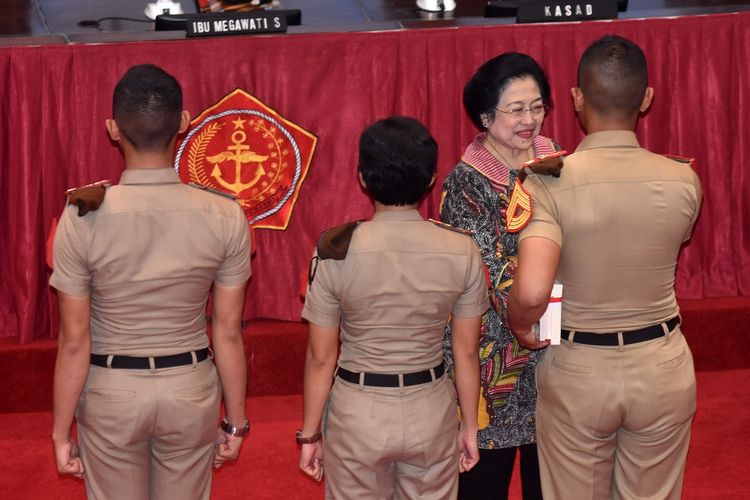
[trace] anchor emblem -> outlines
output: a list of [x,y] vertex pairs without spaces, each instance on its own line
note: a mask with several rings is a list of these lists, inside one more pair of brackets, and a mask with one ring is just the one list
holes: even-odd
[[[268,159],[268,155],[261,155],[250,150],[250,146],[245,144],[246,134],[243,130],[235,130],[231,137],[233,145],[227,147],[227,150],[216,155],[205,157],[214,167],[211,174],[221,186],[239,195],[243,191],[255,185],[266,173],[261,163]],[[235,169],[234,182],[230,182],[223,178],[219,165],[226,161],[234,161]],[[254,176],[250,182],[242,183],[241,176],[242,166],[247,163],[258,163]]]
[[191,121],[191,128],[177,146],[174,165],[183,182],[196,184],[235,195],[251,227],[283,230],[287,228],[293,209],[310,166],[317,142],[316,136],[278,113],[244,90],[238,88],[222,98]]

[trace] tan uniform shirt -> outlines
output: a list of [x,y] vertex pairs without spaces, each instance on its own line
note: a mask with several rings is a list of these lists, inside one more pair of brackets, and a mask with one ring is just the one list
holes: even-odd
[[371,221],[360,224],[353,234],[346,258],[342,260],[320,260],[313,283],[308,289],[302,316],[312,323],[325,327],[335,327],[341,324],[341,349],[339,365],[349,370],[382,373],[406,373],[435,367],[442,361],[444,328],[452,313],[460,317],[478,317],[488,309],[487,289],[480,253],[470,237],[423,220],[416,210],[377,211]]
[[679,313],[674,291],[676,261],[682,243],[689,238],[701,204],[701,189],[698,177],[690,166],[650,152],[640,147],[634,133],[629,131],[605,131],[587,135],[572,155],[566,157],[560,178],[531,175],[523,185],[533,197],[534,218],[521,234],[522,239],[534,236],[549,238],[561,246],[558,280],[563,283],[562,328],[571,330],[605,332],[636,329],[666,320]]
[[124,172],[119,185],[108,188],[103,203],[97,211],[78,217],[76,206],[66,206],[60,219],[54,242],[54,270],[49,284],[68,295],[91,295],[91,332],[93,353],[144,356],[166,355],[207,347],[205,310],[210,287],[214,281],[223,285],[243,284],[250,276],[250,245],[248,223],[239,205],[229,198],[185,185],[172,168],[158,169],[131,169]]

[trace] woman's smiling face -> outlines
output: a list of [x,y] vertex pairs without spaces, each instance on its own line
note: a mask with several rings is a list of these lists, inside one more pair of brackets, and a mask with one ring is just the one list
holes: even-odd
[[[513,150],[525,150],[531,147],[534,139],[540,132],[545,116],[544,104],[539,87],[535,80],[529,76],[511,80],[499,97],[494,118],[487,129],[489,135],[495,144]],[[513,116],[520,111],[520,116]]]

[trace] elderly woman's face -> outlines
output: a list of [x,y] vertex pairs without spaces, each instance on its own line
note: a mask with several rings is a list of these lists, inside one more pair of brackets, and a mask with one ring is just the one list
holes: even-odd
[[[533,140],[540,132],[544,117],[544,108],[540,108],[544,103],[542,99],[539,87],[534,79],[530,77],[523,77],[510,82],[500,96],[496,108],[495,116],[488,128],[488,133],[495,142],[510,149],[519,149],[524,150],[530,148]],[[519,114],[520,109],[520,116],[514,116]]]

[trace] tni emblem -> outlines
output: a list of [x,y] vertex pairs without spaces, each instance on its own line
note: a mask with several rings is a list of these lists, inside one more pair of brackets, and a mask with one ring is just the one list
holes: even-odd
[[314,135],[283,117],[243,90],[237,89],[194,119],[187,135],[178,148],[174,165],[184,182],[192,182],[234,194],[246,213],[252,227],[282,229],[287,227],[295,201],[310,164],[317,140]]

